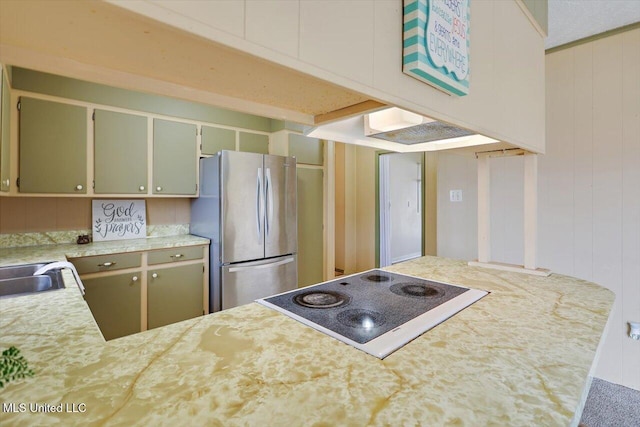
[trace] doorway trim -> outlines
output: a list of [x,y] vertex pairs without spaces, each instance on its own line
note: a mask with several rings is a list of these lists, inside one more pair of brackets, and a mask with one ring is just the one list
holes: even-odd
[[[381,206],[380,193],[381,187],[388,186],[388,182],[382,183],[380,174],[381,156],[387,154],[397,154],[392,151],[382,151],[376,151],[375,162],[375,264],[376,268],[380,268],[382,259],[381,251],[382,246],[381,235],[381,227],[382,221],[386,221],[386,225],[390,227],[389,219],[383,218]],[[421,215],[422,219],[421,224],[421,256],[425,255],[426,230],[428,225],[427,221],[437,221],[426,214],[426,194],[427,162],[426,153],[422,153],[421,176],[420,200],[421,206]]]

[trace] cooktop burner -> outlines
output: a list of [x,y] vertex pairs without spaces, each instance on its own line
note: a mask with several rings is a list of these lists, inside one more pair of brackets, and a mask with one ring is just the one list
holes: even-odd
[[445,291],[441,288],[435,287],[438,286],[434,283],[425,284],[421,282],[417,282],[408,282],[396,283],[389,288],[394,294],[413,298],[439,298],[445,296]]
[[393,279],[390,275],[386,274],[371,274],[367,275],[361,276],[361,279],[370,282],[378,283],[381,282],[388,282],[393,280]]
[[317,308],[330,308],[340,306],[350,301],[349,296],[342,293],[330,291],[311,291],[298,294],[293,298],[294,302],[304,307]]
[[379,358],[383,358],[413,339],[485,296],[487,292],[435,281],[379,270],[364,272],[265,298],[256,301],[303,323]]
[[374,311],[363,309],[349,309],[338,313],[337,318],[339,322],[347,326],[360,329],[369,330],[381,326],[385,323],[385,319],[383,315]]

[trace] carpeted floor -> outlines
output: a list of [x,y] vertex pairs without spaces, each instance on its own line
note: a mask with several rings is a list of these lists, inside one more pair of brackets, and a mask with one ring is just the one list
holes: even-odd
[[635,390],[596,378],[594,378],[589,392],[581,420],[581,425],[585,427],[640,427],[640,391]]

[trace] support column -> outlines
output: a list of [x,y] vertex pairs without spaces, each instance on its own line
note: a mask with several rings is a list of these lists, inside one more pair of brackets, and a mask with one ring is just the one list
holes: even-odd
[[[477,158],[478,190],[478,261],[471,261],[467,264],[472,266],[490,268],[501,270],[544,276],[548,276],[551,272],[546,269],[537,268],[537,154],[527,152],[520,149],[506,149],[480,153],[476,153]],[[491,227],[490,179],[490,157],[524,156],[524,184],[523,188],[524,202],[524,228],[523,232],[524,248],[524,265],[512,265],[491,260],[491,241],[490,237]]]
[[537,154],[529,153],[524,154],[524,268],[534,270],[537,268],[536,250],[537,246]]
[[491,260],[491,251],[490,230],[491,226],[490,217],[490,171],[489,156],[482,155],[478,157],[477,171],[478,191],[478,262],[483,263],[489,263]]

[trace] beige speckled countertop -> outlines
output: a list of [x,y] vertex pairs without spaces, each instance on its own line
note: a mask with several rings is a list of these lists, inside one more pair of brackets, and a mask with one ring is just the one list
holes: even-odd
[[[580,412],[592,365],[615,296],[611,292],[595,284],[555,274],[548,278],[469,267],[463,261],[425,257],[388,268],[397,272],[456,283],[490,291],[490,295],[410,343],[381,361],[256,303],[144,332],[105,343],[77,288],[31,296],[0,300],[0,350],[15,344],[36,372],[35,377],[9,383],[0,393],[0,404],[26,404],[26,412],[0,413],[3,425],[234,425],[252,426],[353,425],[565,426],[575,422],[573,413]],[[1,262],[49,260],[57,254],[78,256],[61,247],[58,252],[22,253],[0,250]],[[48,404],[67,410],[82,408],[84,412],[30,412],[29,403]]]

